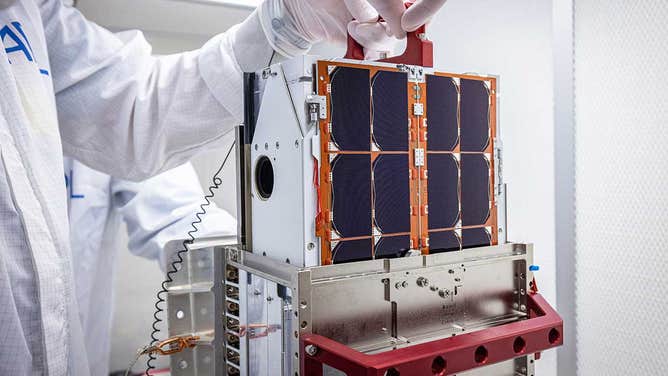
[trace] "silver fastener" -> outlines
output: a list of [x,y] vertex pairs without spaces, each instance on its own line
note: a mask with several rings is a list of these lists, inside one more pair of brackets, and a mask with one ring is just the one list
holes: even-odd
[[311,356],[315,356],[317,354],[318,350],[318,348],[314,345],[309,345],[305,346],[305,351],[307,354]]

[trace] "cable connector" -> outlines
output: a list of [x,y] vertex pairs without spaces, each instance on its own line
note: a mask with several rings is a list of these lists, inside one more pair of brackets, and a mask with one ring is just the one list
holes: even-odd
[[147,346],[145,348],[141,349],[139,355],[153,354],[156,353],[160,355],[169,355],[177,353],[182,351],[187,348],[191,348],[196,346],[200,336],[177,336],[176,337],[172,337],[160,342],[155,345]]
[[126,370],[125,376],[129,376],[131,370],[139,359],[144,355],[151,355],[155,354],[164,355],[171,355],[182,351],[188,348],[196,347],[201,337],[193,335],[189,335],[187,336],[175,336],[161,341],[154,345],[149,345],[139,349],[138,350],[133,361]]

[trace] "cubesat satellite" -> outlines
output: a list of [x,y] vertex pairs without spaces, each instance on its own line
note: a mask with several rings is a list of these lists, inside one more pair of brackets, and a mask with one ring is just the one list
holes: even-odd
[[[506,241],[505,188],[502,179],[497,100],[499,79],[495,76],[443,73],[432,68],[432,48],[422,29],[409,34],[405,55],[379,61],[360,61],[360,47],[350,40],[347,58],[329,60],[307,55],[279,63],[245,77],[245,123],[237,132],[239,232],[237,244],[217,247],[212,287],[215,311],[210,353],[190,355],[191,367],[172,367],[172,374],[283,375],[534,375],[534,362],[542,351],[562,345],[562,320],[537,292],[531,245]],[[178,329],[196,334],[196,326]],[[195,315],[198,303],[188,302]]]

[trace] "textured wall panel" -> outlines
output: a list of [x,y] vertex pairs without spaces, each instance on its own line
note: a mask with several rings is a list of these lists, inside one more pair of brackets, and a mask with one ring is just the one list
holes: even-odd
[[668,80],[664,72],[668,64],[668,2],[661,0],[632,1],[576,0],[574,16],[575,66],[576,174],[576,305],[578,374],[587,376],[606,375],[665,375],[668,369],[668,359],[665,355],[668,307],[668,237],[666,222],[668,170],[665,159],[668,142]]

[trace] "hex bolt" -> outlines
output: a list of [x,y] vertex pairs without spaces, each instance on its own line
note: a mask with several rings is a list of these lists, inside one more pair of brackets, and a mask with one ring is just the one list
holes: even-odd
[[424,277],[419,277],[416,282],[419,287],[428,287],[429,283],[428,279]]
[[520,311],[525,312],[526,310],[526,306],[524,305],[520,305]]
[[450,294],[450,290],[446,289],[442,289],[441,291],[440,289],[438,293],[441,298],[447,298]]
[[401,285],[403,288],[407,288],[408,287],[408,283],[407,281],[403,281]]
[[310,356],[314,356],[317,354],[318,350],[318,348],[314,345],[308,345],[306,346],[305,347],[305,352]]
[[395,284],[395,288],[398,289],[400,289],[402,286],[401,282],[396,282]]

